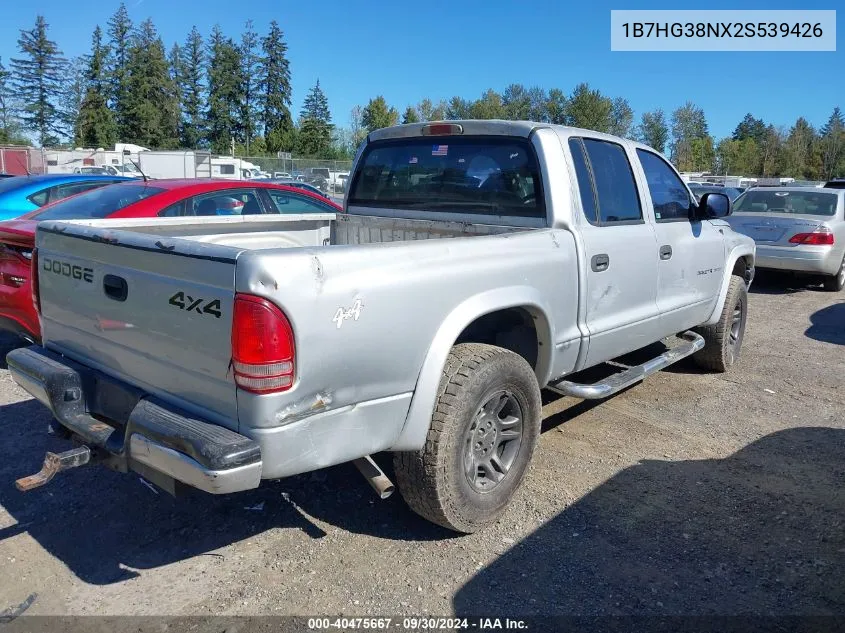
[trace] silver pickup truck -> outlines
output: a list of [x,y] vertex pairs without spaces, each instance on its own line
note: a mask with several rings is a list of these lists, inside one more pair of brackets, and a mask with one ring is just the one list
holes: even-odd
[[[53,431],[77,439],[77,447],[47,457],[41,473],[17,481],[23,491],[43,484],[60,470],[96,461],[122,471],[134,471],[171,493],[184,484],[216,494],[256,488],[260,483],[353,460],[378,491],[388,495],[393,485],[370,456],[392,451],[397,486],[411,508],[427,519],[460,532],[473,532],[498,519],[524,477],[541,429],[541,388],[580,398],[605,398],[688,355],[710,370],[725,371],[736,361],[742,344],[755,251],[752,239],[734,232],[722,218],[731,212],[727,196],[707,193],[698,204],[672,166],[654,150],[634,142],[585,130],[528,122],[464,121],[405,125],[372,132],[357,154],[342,214],[60,222],[44,221],[37,229],[34,290],[42,324],[43,346],[13,350],[6,359],[14,379],[53,412]],[[613,360],[667,338],[644,364],[633,365]],[[592,383],[580,371],[608,362],[615,373]]]

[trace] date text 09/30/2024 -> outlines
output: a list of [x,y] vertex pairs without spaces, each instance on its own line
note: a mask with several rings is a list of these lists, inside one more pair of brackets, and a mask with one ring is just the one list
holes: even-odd
[[330,618],[308,618],[308,630],[399,630],[410,631],[457,630],[524,630],[529,627],[524,620],[506,618],[438,618],[416,617],[391,618],[385,617],[346,617]]

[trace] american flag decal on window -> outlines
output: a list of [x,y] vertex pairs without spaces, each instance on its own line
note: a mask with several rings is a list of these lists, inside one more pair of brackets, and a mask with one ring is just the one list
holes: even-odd
[[434,145],[432,151],[432,156],[447,156],[448,152],[448,145]]

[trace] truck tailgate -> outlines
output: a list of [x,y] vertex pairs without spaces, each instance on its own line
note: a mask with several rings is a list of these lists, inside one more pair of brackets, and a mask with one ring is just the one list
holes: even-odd
[[229,369],[231,350],[231,324],[236,260],[240,250],[229,246],[193,244],[184,240],[162,239],[153,247],[148,235],[146,241],[124,231],[93,231],[45,222],[38,228],[36,246],[44,345],[84,364],[100,370],[230,428],[237,429],[236,388]]

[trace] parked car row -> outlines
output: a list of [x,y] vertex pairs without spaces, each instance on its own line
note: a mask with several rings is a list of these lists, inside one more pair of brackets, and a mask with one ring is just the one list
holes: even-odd
[[260,181],[200,180],[162,180],[149,181],[121,178],[65,175],[20,177],[16,187],[10,187],[4,193],[3,186],[12,184],[11,179],[0,182],[0,212],[13,219],[0,222],[0,329],[11,331],[30,341],[38,341],[41,335],[39,321],[32,301],[30,268],[37,224],[45,220],[150,218],[158,217],[213,216],[275,214],[332,213],[342,209],[326,197],[300,188]]

